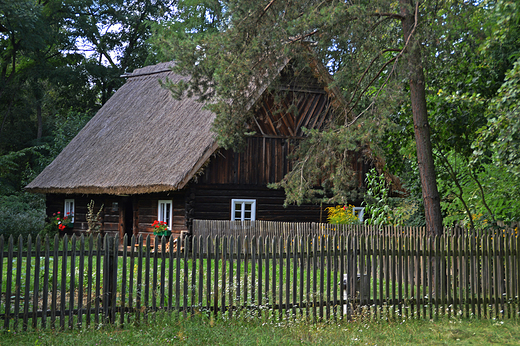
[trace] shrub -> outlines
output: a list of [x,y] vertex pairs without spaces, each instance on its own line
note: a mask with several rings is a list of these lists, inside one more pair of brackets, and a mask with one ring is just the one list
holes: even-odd
[[354,214],[353,209],[354,205],[344,206],[339,205],[335,207],[330,207],[326,208],[328,215],[328,222],[331,224],[360,224],[359,218]]
[[0,196],[0,233],[6,240],[12,235],[16,240],[20,235],[25,238],[29,235],[35,237],[44,228],[45,218],[45,209],[44,200],[42,196],[25,193],[20,193],[6,196]]

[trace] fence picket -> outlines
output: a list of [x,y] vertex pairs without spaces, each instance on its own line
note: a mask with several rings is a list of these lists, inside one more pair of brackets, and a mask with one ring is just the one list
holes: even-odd
[[[338,244],[339,239],[337,234],[335,234],[333,239],[332,248],[334,253],[332,257],[333,259],[333,267],[334,273],[332,279],[333,292],[332,297],[332,307],[333,309],[332,314],[334,317],[335,322],[338,316],[338,303],[339,305],[338,296],[338,286],[340,286],[340,280],[338,280],[338,275],[339,265],[338,261],[339,243]],[[303,272],[303,267],[300,271]],[[301,286],[303,286],[303,282],[302,284]]]
[[258,292],[257,305],[260,310],[264,302],[263,301],[263,263],[265,258],[264,255],[264,240],[262,235],[260,235],[259,234],[257,243],[258,255]]
[[[198,291],[198,302],[199,308],[203,309],[203,300],[204,284],[204,280],[203,276],[204,272],[204,263],[203,259],[204,247],[204,240],[202,236],[198,236],[198,248],[202,250],[199,254],[199,270]],[[172,262],[173,264],[173,259]]]
[[8,330],[9,328],[11,301],[12,277],[13,273],[13,239],[12,234],[8,240],[7,268],[6,274],[7,274],[6,282],[5,303],[4,327],[4,330]]
[[[4,270],[3,272],[4,266],[4,236],[2,235],[0,235],[0,281],[0,288],[4,287],[2,286],[4,279],[3,281]],[[2,305],[2,296],[0,293],[0,308]],[[1,308],[0,310],[0,316],[2,313]],[[6,293],[6,298],[7,296],[7,291]]]
[[[197,236],[189,238],[187,243],[190,244],[191,254],[192,269],[191,272],[191,290],[190,288],[191,294],[191,315],[195,314],[196,302],[196,295],[197,289],[196,291],[197,267],[197,254],[199,250],[199,245]],[[171,275],[170,277],[169,275],[168,284],[172,285]],[[173,248],[174,247],[170,246],[170,253],[173,252]],[[167,310],[171,310],[171,306],[169,305]]]
[[326,272],[326,319],[329,320],[331,311],[330,307],[331,297],[331,268],[332,270],[331,263],[331,254],[332,244],[331,240],[329,236],[327,236],[326,241],[326,264],[327,262]]
[[[63,238],[62,255],[61,278],[60,285],[61,283],[60,296],[60,329],[64,330],[65,324],[65,318],[66,296],[66,292],[67,284],[66,286],[67,270],[68,248],[68,237],[66,234]],[[57,271],[53,274],[57,275]]]
[[214,286],[213,291],[213,310],[215,317],[218,313],[218,307],[219,289],[218,285],[219,263],[220,255],[219,253],[221,242],[220,236],[216,236],[214,240],[214,278],[213,282]]
[[17,330],[18,326],[19,316],[20,301],[21,291],[21,282],[22,260],[22,256],[23,240],[20,235],[18,238],[18,249],[16,257],[16,263],[15,284],[14,295],[15,299],[14,304],[14,321],[13,330]]
[[278,276],[279,282],[278,286],[279,290],[278,304],[279,312],[279,319],[281,320],[283,316],[283,279],[284,275],[283,268],[284,270],[283,261],[283,256],[284,238],[281,238],[278,244],[279,246],[277,255],[278,259],[278,268],[279,274]]
[[126,296],[127,288],[127,268],[128,246],[127,248],[128,240],[128,236],[126,233],[123,238],[123,243],[122,241],[123,246],[122,250],[123,250],[122,258],[121,283],[120,299],[121,303],[120,312],[120,325],[123,326],[125,319]]
[[507,319],[511,318],[511,304],[510,306],[511,300],[511,278],[514,274],[511,271],[511,266],[510,262],[511,256],[510,257],[511,251],[511,245],[510,238],[506,239],[501,239],[504,241],[505,271],[504,280],[505,278],[505,309],[507,312]]
[[255,293],[257,289],[256,280],[257,269],[256,266],[257,265],[256,261],[257,253],[256,254],[257,248],[257,239],[256,235],[253,235],[251,239],[251,243],[250,247],[251,251],[251,288],[250,286],[251,292],[251,297],[250,301],[254,306],[256,300]]
[[505,281],[504,264],[505,258],[504,239],[501,234],[497,234],[496,236],[499,243],[499,267],[498,284],[497,286],[499,291],[500,309],[500,317],[503,318],[504,316],[505,304],[504,297],[505,289],[504,285]]
[[311,258],[310,253],[312,249],[312,236],[308,235],[305,242],[304,246],[305,250],[305,254],[306,274],[306,293],[305,297],[306,303],[305,314],[307,321],[310,317],[311,305],[311,279],[312,281]]
[[226,311],[226,267],[228,260],[228,237],[224,235],[223,239],[222,250],[222,276],[221,274],[222,279],[221,280],[222,284],[221,301],[221,305],[222,313],[223,315]]
[[[78,304],[77,302],[78,314],[77,325],[78,329],[81,328],[83,316],[83,308],[84,286],[84,274],[85,268],[84,264],[85,264],[84,258],[85,252],[85,240],[84,235],[81,235],[80,240],[79,256],[78,275]],[[122,287],[123,293],[125,291]],[[38,255],[36,258],[38,259]]]
[[158,259],[159,247],[160,241],[162,237],[160,236],[155,236],[154,241],[152,246],[153,248],[150,255],[153,256],[152,280],[152,288],[151,292],[152,298],[151,305],[151,309],[153,312],[157,310],[157,295],[158,287],[157,289],[158,275]]
[[[30,234],[27,239],[27,247],[26,266],[26,270],[25,277],[28,282],[25,285],[24,299],[23,326],[23,331],[27,331],[28,323],[29,312],[29,308],[30,298],[29,300],[30,292],[30,284],[29,284],[31,276],[31,262],[32,256],[31,257],[32,240]],[[21,277],[21,270],[18,274]]]
[[[181,294],[180,289],[180,267],[181,251],[180,240],[181,239],[177,238],[177,247],[175,255],[175,262],[176,266],[175,275],[175,311],[177,316],[179,316],[181,308],[180,305],[180,298]],[[207,245],[208,249],[208,262],[209,260],[209,254],[211,249],[209,236],[207,239],[208,243]],[[210,307],[209,294],[207,304],[209,309]],[[208,278],[210,274],[210,268],[208,268]],[[208,283],[208,290],[210,289]]]
[[308,304],[308,300],[306,303],[304,300],[304,282],[306,281],[304,275],[308,267],[306,267],[306,261],[305,254],[307,241],[307,237],[304,233],[299,239],[299,247],[300,245],[299,252],[299,309],[300,317],[304,317],[303,306]]
[[234,276],[234,261],[237,255],[235,248],[235,237],[230,237],[229,240],[229,257],[230,261],[229,266],[229,317],[232,317],[235,305],[235,298],[236,298],[234,294],[235,292],[233,280]]
[[[39,300],[40,282],[40,277],[39,273],[40,269],[41,253],[41,235],[37,235],[35,242],[35,263],[34,268],[35,268],[33,292],[32,317],[32,326],[35,330],[37,326],[37,316]],[[2,257],[0,255],[0,267],[3,267]],[[0,249],[3,249],[2,245],[3,245],[0,239]],[[0,277],[3,275],[0,269]],[[1,278],[0,281],[0,287],[2,287],[1,284]]]
[[294,319],[296,316],[297,294],[297,264],[298,246],[297,242],[298,238],[292,238],[293,243],[291,247],[292,249],[292,313]]
[[284,276],[285,282],[285,314],[287,318],[289,316],[290,298],[290,289],[291,267],[291,255],[290,257],[291,251],[291,239],[288,237],[285,238],[286,242],[286,247],[284,252],[285,256],[286,263],[285,268],[285,278]]
[[[133,236],[132,234],[130,242],[130,255],[129,253],[130,260],[128,280],[128,309],[129,313],[127,315],[127,323],[130,323],[130,318],[131,314],[134,310],[133,311],[134,286],[135,288],[134,281],[134,274],[136,270],[135,258],[136,254],[135,250],[136,248],[136,242],[137,240],[134,234]],[[171,290],[170,293],[171,295]]]
[[238,236],[236,242],[236,253],[237,261],[236,280],[237,284],[236,296],[234,300],[236,302],[237,308],[237,309],[241,309],[242,305],[241,300],[242,299],[241,294],[241,278],[242,256],[242,240],[241,236]]
[[325,275],[324,271],[325,259],[325,237],[321,236],[319,240],[320,258],[319,256],[320,263],[319,276],[320,280],[319,285],[319,319],[323,321],[324,313],[324,279]]
[[73,329],[74,325],[74,304],[76,277],[75,265],[76,253],[76,237],[74,234],[71,238],[71,245],[70,268],[70,275],[69,304],[68,325],[69,329]]

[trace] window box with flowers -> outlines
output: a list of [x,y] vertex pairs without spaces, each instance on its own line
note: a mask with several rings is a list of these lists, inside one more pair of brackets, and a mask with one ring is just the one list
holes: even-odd
[[59,231],[64,231],[67,229],[72,229],[74,225],[73,219],[73,215],[69,212],[67,212],[65,216],[64,216],[60,214],[62,213],[58,212],[53,214],[53,222],[57,227]]
[[168,225],[167,222],[163,221],[155,220],[152,225],[154,232],[153,232],[155,236],[165,236],[169,237],[170,236],[172,232],[168,229]]

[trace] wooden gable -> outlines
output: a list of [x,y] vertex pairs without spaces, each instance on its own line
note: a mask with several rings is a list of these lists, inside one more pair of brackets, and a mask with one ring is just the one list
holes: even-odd
[[303,128],[312,129],[323,130],[327,124],[331,121],[331,100],[324,87],[310,71],[302,75],[294,76],[290,64],[282,73],[279,84],[267,91],[256,104],[254,122],[251,129],[261,136],[291,138],[300,138],[304,137]]
[[306,69],[304,74],[294,77],[291,64],[282,71],[280,80],[275,86],[267,89],[254,106],[254,118],[250,126],[251,131],[256,134],[247,139],[247,144],[244,150],[240,152],[221,149],[215,153],[206,167],[202,176],[197,178],[199,183],[204,184],[264,185],[281,181],[286,174],[292,169],[292,163],[289,157],[291,153],[300,140],[305,136],[303,128],[322,130],[328,125],[332,118],[331,100],[324,87],[312,73],[311,69]]

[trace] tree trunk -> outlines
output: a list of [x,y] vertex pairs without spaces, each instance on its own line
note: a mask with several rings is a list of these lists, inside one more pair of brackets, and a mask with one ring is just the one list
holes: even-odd
[[2,121],[0,128],[0,139],[2,136],[2,134],[4,130],[5,123],[7,119],[10,115],[12,103],[12,101],[13,103],[12,98],[9,103],[8,107]]
[[414,34],[416,24],[416,19],[413,10],[413,1],[409,0],[399,0],[401,10],[404,39],[407,44],[405,55],[408,63],[408,67],[412,109],[417,152],[418,164],[425,210],[425,215],[427,230],[430,235],[441,235],[443,231],[442,222],[442,216],[440,206],[440,200],[436,181],[436,177],[430,138],[425,91],[425,79],[422,64],[420,48],[420,43],[415,41]]
[[39,145],[43,132],[43,124],[42,113],[42,109],[40,101],[38,101],[36,106],[37,118],[37,142]]

